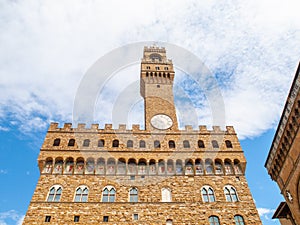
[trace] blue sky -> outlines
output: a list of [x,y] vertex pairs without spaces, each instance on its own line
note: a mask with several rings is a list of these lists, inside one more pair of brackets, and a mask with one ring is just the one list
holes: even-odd
[[[235,127],[248,161],[246,175],[254,198],[264,224],[271,225],[280,223],[269,219],[282,199],[278,187],[270,179],[263,167],[300,57],[300,24],[299,3],[295,0],[278,1],[260,0],[247,1],[239,0],[219,1],[215,0],[207,1],[119,1],[68,0],[56,1],[47,0],[43,1],[33,0],[20,1],[0,0],[0,136],[1,140],[0,171],[1,191],[6,194],[0,199],[0,224],[19,224],[24,216],[39,176],[36,160],[50,121],[63,123],[72,121],[73,107],[77,89],[86,72],[94,62],[108,52],[123,45],[140,41],[155,41],[172,43],[188,50],[197,56],[215,76],[225,105],[225,123]],[[190,123],[212,125],[210,105],[197,86],[189,77],[180,71],[176,71],[175,88],[185,94],[183,98],[180,94],[175,95],[176,106],[179,112],[186,110],[187,102],[192,104],[198,116],[197,121],[189,121],[189,111],[185,115],[178,113],[179,120],[183,124]],[[112,122],[112,114],[114,103],[125,87],[137,81],[139,77],[139,70],[137,64],[117,72],[98,96],[93,119],[101,125]],[[123,123],[143,123],[141,97],[136,103]]]

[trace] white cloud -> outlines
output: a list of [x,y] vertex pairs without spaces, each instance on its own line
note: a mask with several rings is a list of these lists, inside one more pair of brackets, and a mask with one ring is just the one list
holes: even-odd
[[0,212],[0,225],[7,225],[9,221],[13,221],[16,222],[17,225],[22,224],[24,217],[24,215],[20,215],[17,211],[13,210],[11,210],[4,212]]
[[[214,1],[128,1],[124,2],[114,1],[76,1],[66,0],[57,2],[33,0],[29,2],[4,0],[0,5],[1,9],[0,14],[0,49],[0,120],[2,124],[8,120],[14,126],[27,133],[33,129],[43,131],[50,121],[72,122],[72,107],[77,88],[84,74],[94,61],[112,49],[121,45],[137,41],[154,40],[170,42],[181,46],[195,53],[217,77],[224,99],[226,114],[226,124],[233,125],[241,137],[253,137],[276,125],[278,120],[299,60],[300,50],[298,46],[300,39],[300,15],[297,11],[298,1],[294,0],[280,1],[259,0],[251,1],[233,0],[224,2]],[[106,94],[99,98],[100,107],[94,107],[104,113],[95,113],[100,123],[110,123],[113,106],[111,102],[125,89],[121,86],[132,84],[128,76],[119,77],[120,83],[109,83],[114,87],[107,89]],[[209,106],[203,97],[202,105],[197,110],[199,124],[212,123]],[[197,99],[192,92],[188,92],[190,101]],[[133,118],[138,112],[143,113],[141,108],[127,118]],[[187,91],[189,87],[179,83],[183,90]],[[180,121],[189,122],[187,116]],[[0,130],[9,129],[2,125]],[[135,122],[141,120],[129,119]]]
[[275,211],[274,209],[262,208],[257,208],[259,214],[261,218],[270,219],[274,213]]
[[21,215],[18,221],[17,221],[16,225],[22,225],[23,223],[23,221],[25,217],[24,214],[22,217]]
[[0,169],[0,174],[7,174],[9,172],[5,169]]
[[0,131],[8,131],[11,130],[7,127],[0,126]]

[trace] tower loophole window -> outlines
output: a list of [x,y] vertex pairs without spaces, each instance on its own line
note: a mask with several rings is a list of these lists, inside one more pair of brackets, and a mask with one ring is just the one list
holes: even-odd
[[58,138],[57,137],[54,141],[53,146],[59,146],[60,144],[60,139]]
[[101,140],[98,140],[98,147],[104,147],[105,141],[103,139],[99,139]]
[[227,148],[233,148],[231,141],[227,140],[225,142]]
[[188,140],[184,140],[183,143],[183,147],[186,148],[190,148],[190,144]]
[[119,140],[113,140],[112,147],[119,147]]
[[154,142],[154,148],[160,148],[161,147],[160,143],[161,142],[157,140],[155,141]]
[[205,145],[203,141],[202,140],[198,140],[198,147],[201,148],[205,148]]
[[90,140],[89,139],[85,139],[83,143],[84,148],[85,147],[88,147],[90,144]]
[[75,144],[75,139],[70,139],[68,143],[68,146],[74,146]]
[[45,222],[50,222],[51,220],[51,216],[46,216],[45,218]]
[[216,140],[212,140],[212,144],[213,148],[219,148],[219,145],[217,141]]
[[172,140],[170,140],[169,143],[169,148],[175,148],[175,142]]
[[145,148],[146,146],[146,145],[145,141],[141,140],[140,139],[139,146],[141,148]]
[[133,141],[132,140],[128,140],[127,142],[127,146],[128,148],[132,148],[133,146]]

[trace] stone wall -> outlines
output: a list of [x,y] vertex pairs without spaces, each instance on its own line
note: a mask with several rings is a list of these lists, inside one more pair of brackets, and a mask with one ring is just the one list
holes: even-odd
[[[245,223],[256,225],[261,224],[257,211],[254,204],[244,176],[237,177],[233,176],[225,176],[221,177],[211,176],[200,176],[196,177],[182,176],[158,178],[152,177],[152,183],[144,184],[138,179],[133,181],[127,176],[127,182],[121,181],[121,182],[101,176],[60,175],[56,176],[50,175],[42,175],[38,183],[25,220],[24,224],[43,224],[46,215],[51,216],[51,224],[72,224],[75,215],[80,215],[80,220],[78,224],[102,224],[103,216],[109,216],[109,224],[165,224],[167,219],[171,219],[174,224],[208,224],[208,217],[214,215],[219,217],[221,224],[225,225],[234,224],[234,215],[241,215],[245,219]],[[116,189],[116,202],[112,203],[105,203],[101,202],[102,189],[107,185],[113,185]],[[60,202],[46,202],[47,195],[49,190],[53,184],[60,184],[63,188],[62,194]],[[73,203],[76,188],[80,185],[86,185],[89,189],[88,203]],[[203,202],[200,190],[203,185],[210,185],[214,190],[216,202]],[[226,185],[231,185],[236,188],[239,202],[226,202],[223,187]],[[172,202],[161,202],[161,189],[166,187],[169,188],[172,194]],[[139,199],[137,203],[131,203],[128,198],[130,187],[137,187]],[[138,214],[140,220],[132,221],[133,214]]]

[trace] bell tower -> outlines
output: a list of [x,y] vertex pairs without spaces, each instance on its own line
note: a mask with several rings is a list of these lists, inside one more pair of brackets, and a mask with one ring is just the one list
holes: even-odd
[[140,90],[141,94],[144,99],[145,117],[145,129],[149,131],[152,130],[178,130],[178,124],[177,120],[173,94],[173,84],[175,72],[174,71],[173,65],[171,60],[167,59],[166,54],[165,48],[156,47],[155,45],[150,47],[144,47],[144,51],[141,66],[141,76],[140,83],[141,81]]

